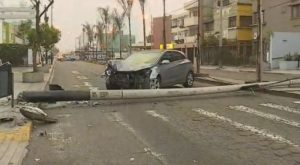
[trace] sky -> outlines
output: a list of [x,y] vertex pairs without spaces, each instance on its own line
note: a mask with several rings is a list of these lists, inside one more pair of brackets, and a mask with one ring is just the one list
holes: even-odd
[[[55,0],[54,5],[54,26],[58,28],[62,31],[62,36],[61,41],[57,44],[58,48],[62,51],[69,51],[75,49],[75,38],[79,36],[82,30],[82,24],[88,23],[95,24],[100,18],[97,8],[102,7],[110,6],[110,8],[119,8],[120,10],[117,0]],[[163,11],[162,0],[146,0],[145,13],[146,11],[145,17],[146,15],[147,28],[146,30],[148,35],[150,33],[151,17],[163,16]],[[142,20],[141,11],[140,7],[139,0],[134,0],[134,3],[132,13],[132,32],[136,37],[138,41],[142,41]],[[166,0],[166,10],[168,14],[172,14],[179,9],[182,9],[185,2],[189,1],[191,0]],[[30,5],[30,0],[0,0],[0,6],[2,1],[6,5],[15,5],[20,4],[20,2],[26,3]],[[124,28],[124,33],[128,35],[128,30]],[[46,4],[49,0],[41,0]],[[126,24],[129,21],[125,20]]]
[[[75,38],[80,35],[82,28],[82,24],[88,22],[94,24],[100,17],[97,11],[97,7],[104,7],[109,6],[112,8],[118,8],[119,6],[116,0],[55,0],[54,13],[54,25],[61,29],[62,33],[62,38],[58,45],[59,49],[65,51],[74,49],[75,45]],[[142,19],[140,5],[138,0],[135,0],[132,12],[132,32],[136,37],[138,41],[142,41]],[[150,33],[151,17],[163,16],[162,0],[145,0],[147,1],[145,9],[146,14],[146,19],[148,26],[147,33]],[[166,0],[167,12],[170,12],[178,9],[183,8],[184,3],[190,0]],[[125,33],[129,31],[124,29]],[[126,23],[129,21],[125,21]]]

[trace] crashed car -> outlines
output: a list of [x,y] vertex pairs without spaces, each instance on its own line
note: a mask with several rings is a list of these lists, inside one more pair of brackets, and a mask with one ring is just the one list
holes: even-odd
[[194,82],[193,66],[191,61],[187,59],[183,52],[172,50],[161,51],[159,50],[153,50],[149,51],[144,51],[133,54],[124,60],[115,60],[109,61],[107,67],[105,71],[106,79],[106,88],[109,89],[158,89],[163,87],[167,87],[179,84],[181,84],[185,87],[192,87]]

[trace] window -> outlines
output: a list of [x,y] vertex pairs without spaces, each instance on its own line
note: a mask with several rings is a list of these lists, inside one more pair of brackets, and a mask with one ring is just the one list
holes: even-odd
[[295,5],[291,6],[292,12],[292,19],[296,19],[300,18],[300,4]]
[[204,26],[204,30],[207,31],[213,31],[214,27],[214,22],[207,22],[209,23],[205,23]]
[[179,25],[176,24],[178,24],[176,19],[172,20],[172,28],[175,28]]
[[[227,6],[230,5],[230,0],[223,0],[223,6]],[[219,0],[217,6],[220,6],[220,0]]]
[[240,16],[240,27],[250,27],[252,24],[252,16]]
[[176,51],[172,52],[171,62],[172,60],[172,62],[175,61],[184,60],[185,58],[185,56],[178,52],[174,52]]
[[229,28],[234,27],[236,27],[236,16],[232,16],[234,17],[229,17],[229,24],[228,22],[229,25],[228,26]]

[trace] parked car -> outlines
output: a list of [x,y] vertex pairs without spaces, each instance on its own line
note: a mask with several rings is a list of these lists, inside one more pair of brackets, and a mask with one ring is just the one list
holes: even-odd
[[159,88],[172,86],[177,84],[181,84],[185,87],[192,87],[194,81],[193,66],[191,61],[187,59],[183,52],[172,50],[163,51],[157,50],[152,50],[150,51],[144,51],[133,54],[124,60],[113,60],[109,62],[105,71],[106,79],[106,88],[109,89],[159,89]]

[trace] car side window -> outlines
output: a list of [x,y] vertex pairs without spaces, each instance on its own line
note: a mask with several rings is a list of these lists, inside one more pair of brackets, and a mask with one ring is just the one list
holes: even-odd
[[164,54],[161,58],[160,62],[164,61],[165,60],[170,60],[168,61],[172,62],[171,58],[171,54],[168,52],[164,53]]
[[174,51],[173,53],[172,51],[172,58],[171,56],[172,61],[171,59],[172,62],[182,60],[186,59],[184,58],[186,57],[179,52]]

